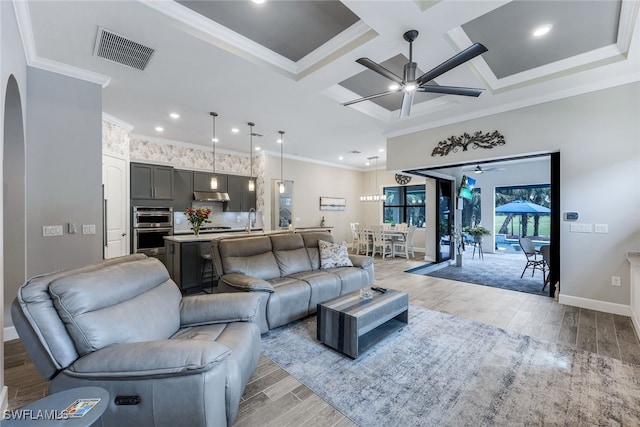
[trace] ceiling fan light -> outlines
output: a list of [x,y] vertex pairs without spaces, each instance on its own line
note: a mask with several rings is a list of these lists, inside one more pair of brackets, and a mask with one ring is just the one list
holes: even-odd
[[396,91],[400,89],[400,85],[394,83],[394,84],[389,85],[388,88],[391,91]]
[[406,92],[412,92],[416,90],[418,85],[410,83],[409,84],[405,84],[404,88],[402,89]]
[[483,172],[482,167],[481,169],[480,165],[477,165],[475,169],[474,168],[474,173],[478,174],[482,174]]

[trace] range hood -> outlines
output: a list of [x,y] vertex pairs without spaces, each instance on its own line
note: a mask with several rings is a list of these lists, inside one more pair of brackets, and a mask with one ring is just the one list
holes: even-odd
[[193,192],[195,201],[212,202],[221,202],[230,201],[230,198],[227,192],[215,192],[201,191]]

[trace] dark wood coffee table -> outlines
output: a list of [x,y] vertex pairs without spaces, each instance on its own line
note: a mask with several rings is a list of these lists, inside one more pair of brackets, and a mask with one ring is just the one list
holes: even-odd
[[404,327],[408,322],[408,294],[397,290],[388,289],[386,293],[374,292],[373,298],[368,300],[361,299],[359,291],[352,292],[317,305],[317,339],[326,345],[353,358],[356,358],[388,335]]

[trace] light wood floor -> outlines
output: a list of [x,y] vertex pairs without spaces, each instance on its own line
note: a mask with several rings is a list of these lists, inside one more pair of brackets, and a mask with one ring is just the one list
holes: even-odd
[[[411,304],[469,319],[545,340],[596,353],[640,365],[640,345],[629,318],[590,310],[561,305],[551,298],[430,277],[404,273],[407,269],[423,265],[422,254],[416,253],[417,258],[412,260],[397,259],[375,260],[376,285],[402,290],[409,294]],[[244,393],[235,426],[354,426],[352,422],[268,359],[262,356],[259,365]],[[5,381],[9,391],[9,409],[18,408],[46,395],[47,384],[35,369],[19,340],[5,342]]]

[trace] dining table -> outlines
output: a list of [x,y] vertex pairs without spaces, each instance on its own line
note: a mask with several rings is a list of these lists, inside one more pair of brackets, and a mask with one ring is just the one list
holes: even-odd
[[[391,242],[391,252],[390,257],[396,257],[395,248],[395,244],[397,241],[406,240],[407,238],[408,230],[397,230],[392,228],[390,229],[385,229],[381,230],[383,239],[389,239]],[[367,237],[370,241],[373,239],[373,230],[370,228],[364,228],[359,231],[366,233]]]

